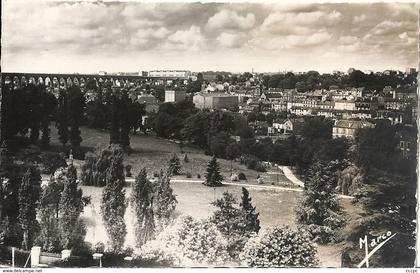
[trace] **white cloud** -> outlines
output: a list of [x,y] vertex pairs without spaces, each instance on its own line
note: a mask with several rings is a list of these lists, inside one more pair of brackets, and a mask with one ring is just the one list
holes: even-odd
[[205,41],[205,39],[201,32],[201,31],[200,27],[195,26],[191,26],[188,30],[179,30],[174,33],[168,37],[168,40],[176,45],[178,49],[186,49],[199,50],[204,45]]
[[244,34],[236,33],[228,33],[222,32],[217,38],[217,40],[219,43],[221,45],[228,48],[238,48],[243,46],[246,41],[246,38]]
[[239,29],[244,30],[249,29],[253,27],[255,23],[255,15],[252,13],[248,13],[244,16],[239,15],[236,11],[222,10],[209,18],[207,23],[206,28],[210,30],[225,29]]

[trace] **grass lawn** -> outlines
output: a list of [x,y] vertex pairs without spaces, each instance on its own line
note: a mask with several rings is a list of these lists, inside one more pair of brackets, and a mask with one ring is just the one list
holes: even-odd
[[[125,156],[124,163],[132,165],[132,172],[135,176],[141,168],[146,168],[148,173],[152,174],[161,170],[167,168],[169,160],[175,152],[180,159],[182,168],[183,178],[188,173],[192,174],[192,178],[197,178],[198,173],[203,180],[207,164],[210,161],[211,157],[204,154],[202,150],[189,147],[182,147],[182,153],[179,145],[166,139],[159,138],[149,135],[130,135],[130,144],[132,151],[130,154]],[[234,161],[232,164],[233,173],[243,172],[247,178],[247,183],[252,184],[257,184],[256,178],[260,174],[263,178],[264,184],[282,186],[295,187],[279,170],[272,168],[265,173],[261,173],[256,171],[247,169],[246,166]],[[92,129],[84,127],[81,129],[83,142],[82,146],[87,148],[104,147],[109,144],[109,133],[105,131]],[[229,180],[231,172],[231,162],[223,159],[218,159],[221,172],[225,179]],[[57,130],[55,126],[51,126],[51,145],[58,147],[61,145],[58,139]],[[184,154],[187,154],[188,162],[184,162]],[[271,174],[274,170],[277,174]]]
[[[294,210],[300,199],[302,194],[301,192],[285,191],[248,188],[253,204],[257,209],[260,214],[261,228],[265,229],[269,227],[280,226],[286,225],[294,228],[296,227]],[[221,197],[224,191],[228,191],[234,194],[237,199],[240,200],[241,192],[241,186],[230,185],[214,188],[207,187],[199,183],[181,183],[177,182],[171,184],[178,202],[176,210],[176,215],[190,215],[197,219],[204,219],[212,215],[214,208],[210,203],[216,199]],[[102,188],[98,188],[89,186],[82,186],[83,194],[92,198],[92,204],[84,209],[83,218],[88,227],[86,239],[88,242],[95,243],[101,241],[106,241],[107,237],[100,213],[100,207]],[[336,245],[318,246],[318,256],[321,262],[322,267],[340,267],[341,250],[343,246],[341,243]],[[126,245],[134,245],[134,215],[130,205],[126,212],[125,219],[127,227]],[[344,210],[351,212],[355,207],[347,200],[341,200]],[[126,186],[126,196],[129,197],[131,193],[131,188]]]

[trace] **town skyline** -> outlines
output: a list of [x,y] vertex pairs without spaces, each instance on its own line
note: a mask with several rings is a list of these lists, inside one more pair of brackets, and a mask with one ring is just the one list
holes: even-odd
[[352,66],[362,70],[384,71],[388,69],[404,71],[406,67],[418,67],[417,46],[417,4],[407,3],[337,4],[265,4],[239,3],[232,5],[225,3],[173,3],[169,4],[77,2],[50,2],[4,1],[2,64],[3,71],[29,72],[94,73],[101,71],[136,71],[158,69],[187,69],[193,71],[229,71],[234,73],[249,72],[253,67],[255,72],[302,71],[315,70],[321,72],[345,71]]

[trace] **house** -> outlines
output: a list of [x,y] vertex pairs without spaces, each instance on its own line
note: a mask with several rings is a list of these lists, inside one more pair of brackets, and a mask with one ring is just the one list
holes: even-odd
[[397,130],[396,135],[398,139],[399,140],[397,149],[400,151],[401,155],[404,159],[413,158],[415,159],[416,153],[415,145],[417,144],[416,134],[415,131],[416,131],[414,127],[404,126]]
[[165,93],[165,102],[179,102],[185,100],[186,96],[186,91],[184,90],[166,90]]
[[342,137],[350,138],[353,139],[357,130],[363,128],[374,128],[375,125],[373,123],[363,120],[339,120],[335,122],[335,123],[332,130],[332,134],[333,138]]
[[290,119],[292,118],[288,118],[286,119],[277,119],[273,121],[273,123],[272,128],[276,129],[278,133],[283,134],[289,134],[293,133],[293,134],[297,135],[301,134],[303,128],[304,122],[303,118],[298,118]]
[[234,107],[238,107],[239,101],[237,96],[224,93],[217,92],[209,93],[204,92],[200,92],[193,96],[193,102],[195,106],[196,107],[200,109],[226,109]]
[[342,99],[344,100],[339,100],[335,101],[334,108],[336,110],[349,110],[351,111],[356,110],[355,100],[350,100]]

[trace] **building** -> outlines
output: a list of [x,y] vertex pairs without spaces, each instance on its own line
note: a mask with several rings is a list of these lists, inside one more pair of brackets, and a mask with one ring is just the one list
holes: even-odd
[[184,90],[176,90],[178,91],[172,90],[166,90],[165,93],[165,102],[179,102],[185,100],[186,96],[186,91]]
[[334,109],[337,110],[344,110],[351,111],[356,110],[355,100],[336,100],[334,104]]
[[411,75],[412,74],[416,74],[416,68],[413,68],[407,67],[405,72],[407,73],[405,74]]
[[191,72],[186,70],[151,70],[153,71],[149,71],[149,77],[153,77],[170,78],[188,78],[191,74]]
[[332,130],[332,134],[333,138],[342,137],[350,138],[353,139],[357,130],[363,128],[374,128],[374,124],[370,122],[362,120],[338,120],[334,125]]
[[200,92],[193,96],[193,102],[195,106],[196,107],[200,109],[226,109],[236,107],[238,107],[239,101],[237,96],[224,93],[215,92],[211,93]]

